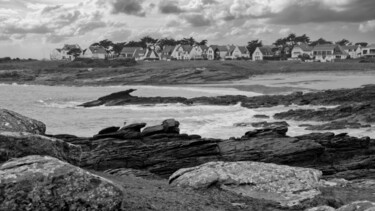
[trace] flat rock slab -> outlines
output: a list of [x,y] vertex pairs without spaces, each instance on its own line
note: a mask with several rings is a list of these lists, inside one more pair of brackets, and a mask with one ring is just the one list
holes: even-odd
[[12,158],[18,158],[30,155],[43,155],[54,157],[66,161],[75,165],[80,163],[82,154],[81,146],[74,145],[61,140],[40,135],[30,133],[22,132],[0,132],[0,163],[8,160]]
[[27,117],[12,111],[5,109],[0,109],[0,131],[24,132],[27,132],[37,134],[44,134],[46,131],[46,126],[45,124],[41,122]]
[[1,165],[0,168],[0,210],[14,211],[23,210],[119,210],[122,203],[122,190],[110,181],[101,177],[92,174],[82,169],[61,161],[55,158],[44,156],[29,156],[18,159],[15,159]]
[[241,162],[210,162],[196,167],[180,169],[172,175],[169,179],[171,185],[183,187],[190,187],[196,189],[205,189],[213,186],[217,186],[224,190],[253,198],[261,199],[265,199],[278,202],[281,206],[290,207],[300,205],[303,201],[314,198],[320,194],[319,188],[319,179],[323,173],[318,170],[305,168],[292,167],[281,165],[243,161]]

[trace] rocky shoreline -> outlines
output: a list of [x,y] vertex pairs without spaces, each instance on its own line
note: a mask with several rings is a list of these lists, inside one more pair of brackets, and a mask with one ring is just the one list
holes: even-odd
[[105,128],[92,137],[78,137],[66,134],[58,135],[45,134],[45,125],[39,121],[28,118],[8,110],[0,109],[0,194],[0,210],[177,210],[328,210],[337,210],[344,211],[374,208],[375,196],[375,139],[350,137],[346,134],[320,133],[312,133],[295,137],[286,136],[287,125],[267,125],[263,128],[246,132],[241,138],[221,139],[206,139],[196,135],[180,133],[178,120],[167,119],[159,125],[148,126],[144,123]]

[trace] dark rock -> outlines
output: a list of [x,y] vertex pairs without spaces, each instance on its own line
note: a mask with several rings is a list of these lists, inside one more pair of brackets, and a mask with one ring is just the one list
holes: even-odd
[[90,173],[84,170],[61,161],[55,158],[38,156],[29,156],[10,161],[0,165],[0,198],[0,210],[16,211],[19,210],[119,210],[122,204],[123,196],[121,187],[116,185],[108,180]]
[[113,127],[108,127],[103,129],[98,132],[99,135],[111,133],[117,132],[120,128],[121,127],[111,126]]
[[164,127],[164,132],[169,133],[174,133],[179,134],[180,131],[179,128],[180,123],[177,121],[173,119],[170,119],[166,120],[162,122],[162,126]]
[[362,128],[371,127],[371,125],[364,125],[360,123],[356,122],[349,122],[345,120],[341,121],[333,121],[325,124],[317,125],[308,125],[306,128],[306,130],[331,130],[348,129],[355,129]]
[[288,127],[284,126],[280,126],[278,127],[274,127],[259,129],[251,131],[246,132],[243,138],[261,137],[266,137],[264,136],[271,137],[285,137],[288,130]]
[[22,132],[27,132],[37,134],[44,134],[46,130],[46,128],[45,124],[41,122],[24,116],[12,111],[4,109],[0,109],[0,131]]
[[138,177],[142,178],[149,179],[161,180],[162,178],[155,174],[151,173],[147,171],[142,170],[132,169],[121,168],[119,169],[112,169],[104,171],[105,173],[116,176],[123,177],[131,176],[134,177]]
[[265,122],[259,122],[250,124],[254,127],[277,127],[284,126],[288,127],[289,125],[288,123],[284,121],[276,122],[269,122],[263,121]]
[[256,118],[267,119],[271,118],[267,115],[254,115],[253,117]]
[[79,164],[82,154],[82,150],[80,146],[67,143],[61,140],[40,135],[23,132],[0,132],[0,163],[5,162],[12,158],[18,158],[30,155],[46,155],[54,157],[68,162],[74,164]]
[[123,139],[134,139],[139,138],[141,137],[141,133],[133,130],[119,130],[119,131],[111,133],[104,134],[98,135],[96,135],[92,138],[95,139],[114,138]]
[[158,126],[153,126],[147,127],[142,131],[141,135],[144,136],[149,136],[157,134],[163,133],[165,132],[164,127],[163,125],[156,125]]
[[119,130],[129,130],[134,131],[141,132],[141,129],[145,127],[148,124],[144,123],[133,123],[135,124],[126,125]]

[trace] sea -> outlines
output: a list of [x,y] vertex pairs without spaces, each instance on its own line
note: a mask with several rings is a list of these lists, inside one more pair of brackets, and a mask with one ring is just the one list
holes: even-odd
[[[145,122],[149,126],[157,125],[166,119],[173,118],[179,121],[181,133],[196,134],[206,138],[217,138],[226,139],[232,137],[241,137],[245,132],[255,129],[251,126],[237,127],[237,123],[251,123],[263,121],[281,121],[271,118],[276,113],[301,108],[318,109],[326,106],[299,106],[295,105],[253,109],[241,107],[240,103],[229,106],[205,105],[164,104],[150,105],[137,105],[115,106],[111,107],[103,106],[88,108],[79,107],[78,105],[115,92],[126,90],[131,88],[137,90],[131,95],[148,97],[157,96],[179,96],[188,98],[204,96],[237,95],[256,96],[266,94],[286,94],[295,91],[302,91],[307,92],[325,89],[350,88],[358,87],[375,82],[375,71],[362,71],[360,72],[332,73],[328,72],[316,74],[310,73],[289,73],[252,77],[246,80],[216,84],[165,86],[116,86],[96,87],[92,86],[78,87],[7,84],[0,84],[0,108],[8,109],[41,121],[47,125],[47,134],[70,134],[85,137],[89,137],[98,133],[101,129],[111,126],[122,126],[126,124]],[[308,131],[297,125],[306,124],[321,124],[322,122],[309,122],[287,121],[290,125],[288,135],[293,136],[309,133],[315,131]],[[360,129],[350,129],[331,131],[337,133],[347,133],[358,137],[367,136],[375,138],[374,127]],[[270,119],[258,119],[253,117],[258,114],[270,115]]]

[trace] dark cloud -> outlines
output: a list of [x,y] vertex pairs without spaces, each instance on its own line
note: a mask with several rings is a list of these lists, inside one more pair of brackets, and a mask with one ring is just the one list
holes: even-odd
[[54,21],[58,24],[58,25],[62,27],[68,25],[69,25],[77,21],[81,16],[81,12],[79,11],[75,11],[68,13],[59,15],[57,20]]
[[143,8],[142,3],[145,1],[143,0],[115,0],[112,4],[113,10],[112,8],[112,13],[116,14],[123,13],[128,15],[132,15],[136,16],[145,17],[146,13]]
[[270,15],[270,23],[291,25],[295,24],[310,23],[340,22],[361,22],[375,19],[375,0],[354,0],[338,10],[333,9],[328,7],[321,2],[311,2],[303,1],[299,4],[295,4],[290,6],[286,8],[282,11],[278,13]]
[[43,14],[50,13],[50,12],[61,8],[63,6],[61,5],[58,5],[54,6],[48,6],[43,9],[41,13]]
[[180,13],[186,12],[178,6],[176,2],[171,1],[167,0],[169,1],[162,1],[159,5],[159,9],[161,13],[166,14],[182,14]]
[[10,40],[10,36],[8,35],[1,35],[0,33],[0,41],[6,41]]
[[205,5],[212,4],[216,4],[219,3],[215,0],[202,0],[202,3]]
[[184,15],[183,18],[188,22],[192,25],[190,26],[197,27],[207,26],[211,25],[211,21],[203,16],[204,15],[198,14],[190,14],[188,15]]

